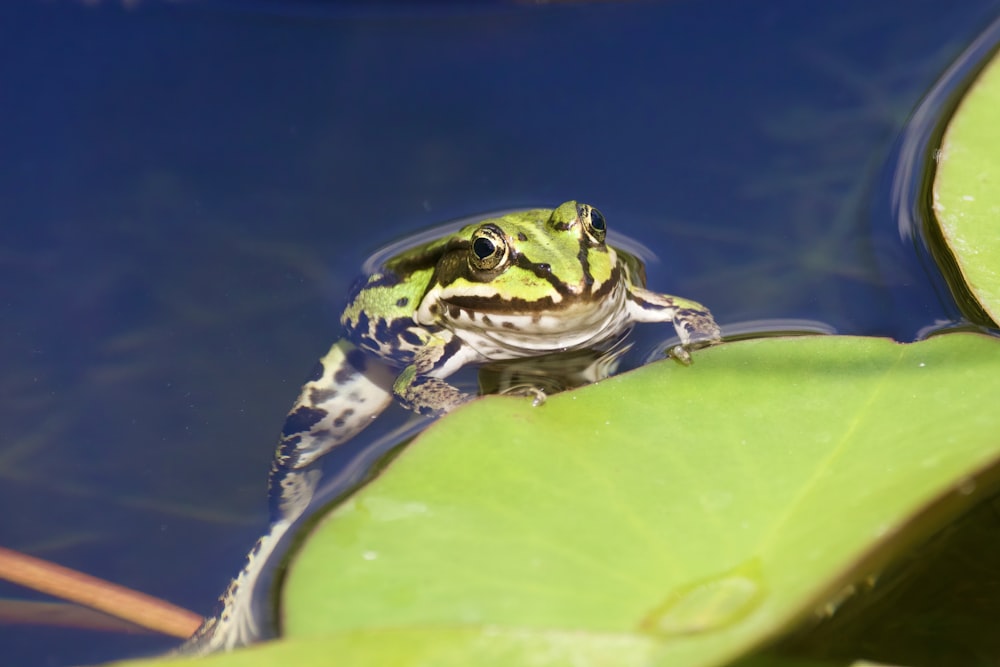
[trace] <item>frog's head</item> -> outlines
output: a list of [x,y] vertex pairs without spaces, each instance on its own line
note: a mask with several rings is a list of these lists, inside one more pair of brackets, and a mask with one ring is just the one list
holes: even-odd
[[[616,251],[606,244],[606,224],[604,216],[590,205],[569,201],[553,210],[540,209],[520,212],[484,221],[461,230],[436,267],[435,274],[421,307],[422,314],[429,318],[436,316],[456,327],[471,325],[480,328],[520,328],[512,318],[529,319],[537,325],[543,317],[549,329],[588,327],[591,319],[604,317],[610,302],[623,299],[622,279]],[[565,324],[556,324],[556,319],[564,320]]]

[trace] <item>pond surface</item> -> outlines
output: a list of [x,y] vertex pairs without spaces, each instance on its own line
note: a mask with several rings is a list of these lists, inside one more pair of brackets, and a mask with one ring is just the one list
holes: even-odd
[[[485,2],[472,9],[453,3],[58,3],[18,0],[0,5],[0,389],[1,544],[104,577],[206,614],[266,522],[265,477],[278,430],[303,378],[335,337],[342,298],[365,257],[380,245],[437,222],[486,211],[584,200],[601,208],[612,227],[649,246],[661,260],[648,267],[650,287],[709,304],[722,326],[772,318],[817,320],[843,333],[914,339],[927,329],[962,317],[919,243],[901,238],[889,199],[893,148],[912,110],[956,56],[1000,11],[998,0],[804,3],[793,0],[525,5]],[[168,649],[172,639],[7,626],[0,631],[0,655],[22,666],[79,664]],[[0,585],[0,597],[32,597],[14,586]]]

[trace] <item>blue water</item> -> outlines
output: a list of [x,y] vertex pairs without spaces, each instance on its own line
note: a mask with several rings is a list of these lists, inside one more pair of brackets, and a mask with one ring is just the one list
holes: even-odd
[[[648,268],[651,287],[704,301],[723,325],[770,318],[818,320],[843,333],[914,339],[927,327],[962,317],[917,244],[901,236],[888,201],[895,144],[915,106],[957,55],[1000,11],[998,0],[806,3],[795,0],[586,3],[534,7],[503,3],[278,3],[84,3],[15,1],[0,4],[0,424],[0,543],[133,587],[206,613],[266,521],[264,478],[281,420],[302,379],[335,336],[340,301],[362,261],[376,247],[422,227],[476,212],[581,199],[600,207],[612,227],[650,246],[661,260]],[[7,664],[56,666],[92,662],[170,648],[172,639],[0,626],[0,653]],[[0,596],[27,596],[21,589],[0,585]]]

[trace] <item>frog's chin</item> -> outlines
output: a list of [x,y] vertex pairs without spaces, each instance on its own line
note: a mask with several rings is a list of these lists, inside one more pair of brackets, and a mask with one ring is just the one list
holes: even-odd
[[631,327],[625,299],[609,299],[602,302],[575,305],[569,308],[522,313],[496,312],[466,312],[462,319],[446,320],[445,326],[464,342],[491,361],[545,354],[549,352],[566,351],[590,348],[617,337]]

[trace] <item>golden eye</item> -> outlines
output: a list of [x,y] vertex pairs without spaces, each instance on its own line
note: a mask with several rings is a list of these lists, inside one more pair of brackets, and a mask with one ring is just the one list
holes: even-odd
[[592,208],[591,211],[591,225],[594,230],[602,233],[606,233],[606,222],[604,217],[599,210]]
[[597,209],[589,205],[581,204],[578,208],[579,217],[588,235],[596,244],[602,244],[605,240],[607,231],[606,220],[602,213]]
[[500,229],[493,225],[486,225],[476,230],[471,239],[471,251],[469,257],[470,266],[473,270],[482,271],[488,271],[495,270],[509,258],[509,250],[506,240]]

